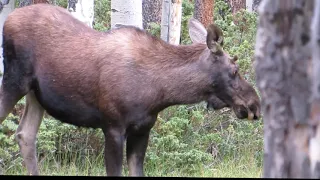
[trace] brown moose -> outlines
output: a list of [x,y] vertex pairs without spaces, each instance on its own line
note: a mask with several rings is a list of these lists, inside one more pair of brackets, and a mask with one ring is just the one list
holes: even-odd
[[235,63],[237,58],[231,58],[222,48],[223,39],[222,31],[212,23],[206,30],[201,23],[192,18],[189,22],[189,32],[193,45],[171,45],[152,35],[140,29],[128,26],[124,26],[111,30],[106,33],[95,31],[76,19],[66,10],[57,6],[42,4],[36,4],[13,10],[5,22],[3,32],[4,64],[4,73],[0,93],[0,123],[4,120],[19,100],[26,95],[26,106],[16,133],[16,138],[28,172],[32,175],[39,175],[36,154],[36,137],[44,111],[60,121],[83,127],[101,128],[105,136],[105,161],[107,176],[120,176],[122,172],[123,146],[126,140],[126,152],[130,176],[143,176],[143,164],[150,131],[156,121],[158,113],[169,106],[183,104],[189,104],[207,101],[209,106],[218,109],[225,107],[232,108],[236,116],[240,119],[258,119],[260,115],[260,100],[252,86],[244,80],[238,72],[238,67]]

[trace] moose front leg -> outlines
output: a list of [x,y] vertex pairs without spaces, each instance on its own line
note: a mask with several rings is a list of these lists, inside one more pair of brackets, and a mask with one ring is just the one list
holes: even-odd
[[138,128],[133,130],[129,133],[128,134],[127,138],[126,151],[127,159],[129,170],[129,176],[144,176],[143,166],[144,162],[145,155],[148,144],[149,136],[151,128],[153,127],[155,122],[157,118],[157,114],[153,114],[155,115],[148,116],[139,122],[144,122],[143,125]]
[[129,170],[129,176],[144,176],[143,167],[144,160],[145,154],[148,144],[150,130],[145,131],[145,132],[137,134],[132,134],[127,137],[127,144],[126,148],[127,158]]
[[105,138],[105,162],[107,174],[107,176],[121,176],[122,172],[123,149],[123,145],[125,137],[122,132],[117,129],[111,128],[110,129],[104,130]]

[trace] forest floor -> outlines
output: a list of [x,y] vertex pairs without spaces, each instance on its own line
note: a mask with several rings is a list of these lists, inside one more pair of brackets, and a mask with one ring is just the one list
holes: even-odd
[[[251,159],[250,155],[236,160],[224,160],[214,165],[214,164],[211,165],[202,169],[197,170],[192,173],[184,172],[180,172],[179,169],[172,170],[172,172],[164,174],[160,168],[149,169],[145,169],[145,175],[153,177],[213,177],[246,178],[260,178],[262,174],[262,168]],[[83,164],[79,164],[75,161],[67,164],[59,162],[53,161],[52,159],[46,158],[40,164],[40,171],[41,175],[58,176],[105,176],[105,170],[103,160],[102,158],[98,159],[87,159],[87,162]],[[6,170],[3,175],[26,175],[27,173],[25,167],[17,165]],[[127,167],[124,167],[124,176],[127,176],[128,172]]]

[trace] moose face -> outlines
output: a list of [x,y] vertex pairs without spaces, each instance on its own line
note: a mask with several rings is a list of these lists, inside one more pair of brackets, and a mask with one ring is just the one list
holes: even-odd
[[223,34],[221,29],[212,23],[206,30],[200,22],[193,18],[189,20],[189,33],[193,43],[205,43],[207,47],[199,58],[202,64],[202,68],[201,69],[202,73],[206,73],[208,78],[208,89],[209,95],[207,100],[208,106],[214,109],[220,109],[226,107],[231,108],[239,119],[243,119],[247,118],[250,120],[255,119],[259,119],[260,115],[260,100],[254,88],[245,80],[242,77],[239,73],[239,68],[236,62],[238,58],[236,57],[231,57],[222,49],[223,41]]

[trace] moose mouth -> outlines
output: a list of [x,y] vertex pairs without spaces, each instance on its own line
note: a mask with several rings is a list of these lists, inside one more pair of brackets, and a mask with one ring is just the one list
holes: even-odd
[[245,119],[247,118],[249,120],[258,120],[259,118],[259,114],[258,110],[255,106],[251,106],[251,108],[245,107],[247,106],[239,105],[231,106],[223,102],[223,101],[216,97],[210,97],[210,98],[207,102],[207,109],[209,109],[218,110],[226,107],[228,108],[233,107],[230,109],[232,109],[238,119]]
[[250,120],[258,120],[259,118],[259,113],[256,107],[255,109],[255,106],[253,106],[250,108],[246,107],[242,105],[238,106],[236,106],[232,107],[232,108],[234,112],[237,117],[237,118],[242,119],[248,118],[246,119]]

